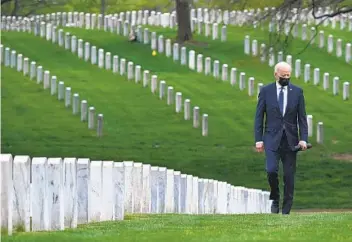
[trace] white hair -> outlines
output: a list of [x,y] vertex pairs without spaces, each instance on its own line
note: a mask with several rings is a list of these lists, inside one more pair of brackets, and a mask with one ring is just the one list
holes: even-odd
[[276,73],[277,72],[278,72],[279,69],[284,69],[282,68],[287,69],[288,69],[290,73],[292,69],[291,66],[291,65],[286,62],[282,61],[283,62],[280,62],[276,64],[274,69]]

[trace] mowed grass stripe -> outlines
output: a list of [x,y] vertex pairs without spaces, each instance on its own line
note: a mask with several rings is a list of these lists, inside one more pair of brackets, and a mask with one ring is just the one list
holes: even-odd
[[256,214],[224,216],[225,215],[205,216],[173,215],[140,215],[128,216],[125,221],[93,223],[79,226],[79,228],[62,231],[34,233],[21,233],[13,235],[12,237],[4,236],[2,241],[10,241],[17,242],[21,241],[32,242],[42,242],[46,241],[59,242],[65,241],[76,242],[84,242],[103,241],[114,242],[122,241],[126,242],[133,241],[150,241],[161,242],[165,241],[176,242],[181,241],[210,242],[217,241],[221,242],[236,241],[284,241],[284,238],[290,238],[290,241],[311,241],[315,242],[340,241],[348,241],[350,237],[352,213],[321,213],[299,214],[294,213],[289,216]]

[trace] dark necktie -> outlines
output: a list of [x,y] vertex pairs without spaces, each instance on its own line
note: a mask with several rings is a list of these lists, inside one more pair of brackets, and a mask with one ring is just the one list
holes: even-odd
[[278,101],[279,102],[279,106],[282,116],[284,112],[284,95],[283,88],[285,87],[281,87],[280,89]]

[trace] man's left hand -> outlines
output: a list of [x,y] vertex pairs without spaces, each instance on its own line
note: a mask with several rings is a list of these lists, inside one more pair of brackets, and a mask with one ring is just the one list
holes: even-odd
[[299,145],[300,145],[302,150],[306,150],[307,149],[307,145],[306,141],[299,141]]

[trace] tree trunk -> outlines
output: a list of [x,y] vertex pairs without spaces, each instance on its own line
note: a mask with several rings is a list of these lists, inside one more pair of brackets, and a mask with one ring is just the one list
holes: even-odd
[[20,5],[19,0],[15,0],[14,3],[14,7],[12,11],[11,16],[17,16],[18,14],[19,8],[20,10]]
[[104,19],[106,6],[106,1],[105,0],[101,0],[101,13]]
[[176,0],[176,12],[178,25],[177,38],[178,42],[182,43],[186,41],[191,40],[193,36],[192,35],[191,25],[190,12],[189,0]]

